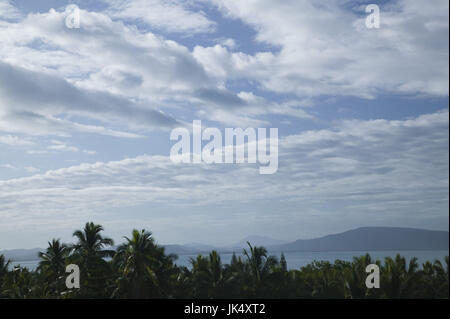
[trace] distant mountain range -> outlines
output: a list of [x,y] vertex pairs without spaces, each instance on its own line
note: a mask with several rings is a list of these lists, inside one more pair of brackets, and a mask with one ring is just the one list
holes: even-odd
[[44,249],[38,248],[34,248],[32,249],[20,249],[4,250],[0,250],[0,254],[4,255],[6,259],[10,259],[14,261],[23,261],[34,260],[38,259],[38,254],[40,251],[44,251]]
[[[254,246],[263,246],[267,248],[269,252],[285,252],[300,251],[304,252],[351,251],[366,251],[389,250],[393,251],[412,250],[449,250],[449,232],[445,231],[434,231],[408,228],[388,227],[363,227],[357,229],[313,239],[302,239],[291,242],[284,241],[261,236],[250,236],[240,241],[234,245],[226,247],[218,247],[196,243],[184,245],[164,245],[166,249],[166,253],[172,253],[180,255],[188,255],[202,253],[207,253],[214,249],[222,253],[229,252],[241,252],[243,248],[247,248],[247,242],[249,242]],[[6,250],[0,251],[0,254],[4,254],[6,258],[16,261],[36,260],[39,251],[43,251],[45,249],[36,248],[34,249],[22,249]]]
[[260,236],[252,235],[254,236],[249,236],[241,240],[241,241],[234,245],[235,246],[243,248],[249,247],[248,246],[247,242],[249,242],[254,246],[262,246],[266,247],[285,244],[290,243],[287,241],[281,240],[269,238],[269,237]]
[[281,251],[365,251],[388,250],[449,250],[449,232],[445,231],[435,231],[407,228],[385,227],[364,227],[337,234],[329,235],[320,238],[305,240],[298,240],[287,244],[270,247],[270,250]]

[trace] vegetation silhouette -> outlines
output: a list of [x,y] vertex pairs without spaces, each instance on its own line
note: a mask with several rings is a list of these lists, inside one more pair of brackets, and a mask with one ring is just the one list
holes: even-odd
[[[230,264],[223,264],[218,251],[213,251],[207,256],[200,255],[190,260],[191,268],[175,265],[176,255],[166,255],[164,247],[157,244],[151,233],[145,230],[133,230],[130,237],[124,237],[125,242],[116,249],[111,249],[114,243],[112,239],[102,236],[103,226],[88,222],[82,230],[77,230],[72,234],[76,239],[76,244],[65,244],[56,238],[50,241],[45,252],[39,253],[40,263],[34,272],[19,266],[11,267],[11,263],[0,254],[0,298],[131,298],[135,299],[154,298],[346,298],[358,299],[373,298],[449,298],[449,257],[445,256],[445,266],[438,260],[425,262],[421,267],[414,257],[408,263],[404,257],[398,255],[394,258],[386,257],[384,262],[372,260],[369,254],[354,258],[352,262],[337,260],[333,263],[326,261],[315,261],[299,269],[288,270],[286,260],[283,254],[279,258],[270,256],[264,247],[254,247],[249,243],[242,256],[233,255]],[[77,264],[80,269],[80,289],[67,289],[65,283],[66,276],[65,267],[69,264]],[[370,289],[366,287],[366,266],[375,263],[380,267],[380,289]]]

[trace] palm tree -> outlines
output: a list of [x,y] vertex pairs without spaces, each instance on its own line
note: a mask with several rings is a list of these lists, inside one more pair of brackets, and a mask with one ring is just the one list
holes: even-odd
[[247,258],[247,263],[249,267],[249,271],[251,276],[251,283],[252,288],[251,295],[258,294],[261,289],[264,288],[263,282],[268,279],[271,274],[273,270],[278,264],[277,259],[273,256],[267,256],[267,252],[266,248],[262,247],[253,247],[248,241],[247,243],[249,247],[249,253],[245,248],[243,251],[244,256]]
[[146,298],[155,297],[160,297],[167,293],[168,284],[173,266],[173,260],[177,257],[174,255],[165,256],[164,248],[157,245],[154,240],[151,233],[143,229],[140,231],[133,229],[131,238],[125,237],[126,242],[118,247],[116,256],[114,258],[113,262],[117,267],[120,274],[117,280],[118,286],[112,296],[117,297]]
[[243,252],[247,258],[250,266],[251,272],[256,282],[259,282],[267,276],[275,265],[278,263],[276,258],[272,256],[267,257],[267,252],[266,248],[262,247],[253,247],[248,241],[247,243],[249,247],[250,254],[245,248]]
[[227,298],[234,298],[237,296],[244,296],[245,292],[249,290],[248,286],[251,284],[251,280],[250,276],[248,272],[248,264],[244,262],[240,255],[238,258],[234,252],[233,253],[230,264],[224,266],[223,272],[223,276],[226,277],[224,290],[226,295],[224,296]]
[[217,251],[213,250],[209,255],[209,270],[211,279],[211,283],[212,287],[210,295],[213,299],[214,298],[220,297],[223,292],[224,285],[226,279],[225,279],[222,265],[220,256]]
[[6,260],[4,254],[0,255],[0,281],[3,277],[7,275],[9,271],[9,267],[11,262],[10,260]]
[[302,278],[310,292],[311,297],[316,298],[342,298],[345,296],[344,292],[343,277],[341,261],[337,261],[337,264],[332,264],[328,261],[314,261],[311,263],[301,268]]
[[11,261],[10,260],[6,260],[4,255],[0,255],[0,298],[6,297],[4,295],[4,290],[6,289],[7,281],[9,273],[9,269]]
[[[343,267],[345,292],[345,296],[348,298],[357,299],[372,297],[377,291],[377,289],[369,289],[366,287],[365,280],[367,276],[366,269],[367,265],[375,263],[367,252],[366,256],[354,257],[352,264],[345,263]],[[379,260],[376,263],[379,267]],[[339,262],[336,260],[335,264]]]
[[114,259],[114,263],[119,264],[119,271],[121,275],[118,279],[119,286],[113,295],[117,295],[120,289],[130,291],[126,296],[133,298],[143,298],[145,295],[145,288],[144,284],[145,282],[148,286],[156,284],[156,277],[151,267],[154,262],[155,243],[150,232],[133,230],[131,239],[127,237],[124,237],[127,242],[118,247],[116,255]]
[[287,265],[287,261],[286,261],[284,253],[281,253],[280,260],[280,269],[282,273],[286,273],[288,270]]
[[209,267],[209,259],[201,255],[198,255],[195,259],[193,258],[189,259],[192,266],[192,284],[191,282],[194,298],[209,298],[209,294],[211,289],[211,275]]
[[54,239],[50,242],[48,242],[48,247],[45,252],[39,252],[38,256],[41,260],[37,269],[42,272],[47,281],[50,281],[55,290],[56,294],[59,295],[61,283],[62,283],[61,278],[62,279],[65,272],[66,259],[70,251],[69,247],[66,245],[61,243],[59,239]]
[[445,256],[445,266],[442,265],[441,261],[437,260],[434,261],[433,267],[436,279],[435,281],[436,283],[436,287],[438,292],[438,296],[445,297],[443,298],[448,298],[449,296],[449,256]]
[[397,254],[395,259],[386,256],[384,266],[380,271],[381,273],[381,280],[380,284],[387,298],[404,298],[413,297],[416,290],[414,287],[419,281],[417,270],[419,266],[417,262],[417,258],[412,258],[407,267],[406,263],[406,259]]
[[225,291],[225,285],[227,282],[226,276],[223,265],[222,265],[220,256],[217,251],[213,250],[207,258],[199,254],[196,259],[191,259],[193,277],[192,282],[195,297],[204,298],[223,298]]
[[103,226],[92,223],[93,222],[87,222],[83,230],[76,230],[72,235],[78,239],[77,243],[72,246],[73,254],[70,259],[80,267],[81,275],[81,289],[86,297],[107,296],[107,279],[110,274],[110,269],[109,265],[104,258],[113,257],[116,251],[112,250],[107,250],[105,247],[114,245],[112,238],[104,237],[100,234],[103,230]]
[[88,257],[100,258],[111,257],[114,255],[114,251],[102,249],[107,246],[112,246],[114,243],[112,239],[107,237],[104,237],[99,233],[104,230],[101,225],[97,225],[91,222],[87,222],[83,230],[76,230],[72,235],[78,239],[78,241],[73,247],[76,253],[88,259]]
[[41,286],[36,273],[30,271],[26,268],[23,268],[19,266],[15,266],[13,270],[10,273],[10,279],[8,280],[8,284],[4,292],[8,298],[20,299],[37,298],[45,298],[49,297],[46,291],[46,287]]
[[433,263],[429,261],[423,264],[421,275],[420,279],[421,279],[420,285],[422,294],[421,297],[424,298],[448,298],[449,294],[449,257],[445,256],[445,263],[446,265],[445,268],[441,261],[435,260]]

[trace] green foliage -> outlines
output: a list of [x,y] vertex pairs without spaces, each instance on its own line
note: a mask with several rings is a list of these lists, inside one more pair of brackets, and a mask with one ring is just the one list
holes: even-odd
[[69,263],[77,264],[80,268],[81,280],[80,285],[81,289],[74,295],[78,297],[95,298],[106,298],[111,295],[112,283],[114,279],[114,275],[111,268],[111,263],[106,261],[105,258],[112,258],[116,252],[105,248],[114,244],[113,240],[107,237],[104,237],[100,234],[104,228],[91,222],[86,224],[83,230],[76,230],[72,235],[77,238],[77,243],[71,246],[73,252],[68,259]]
[[[174,262],[178,256],[165,254],[164,247],[158,245],[150,232],[143,230],[133,230],[130,237],[124,237],[125,242],[114,250],[107,248],[113,245],[112,239],[102,236],[103,226],[87,222],[83,230],[76,230],[73,234],[77,242],[72,245],[66,245],[55,239],[48,243],[47,251],[39,253],[40,262],[35,272],[21,267],[12,268],[10,262],[0,255],[0,298],[351,298],[355,299],[372,298],[449,298],[449,260],[447,255],[444,266],[440,260],[428,261],[420,266],[415,257],[408,262],[398,254],[395,258],[386,257],[384,262],[372,260],[369,254],[354,258],[352,262],[337,260],[333,263],[326,261],[315,261],[299,269],[288,270],[285,257],[282,253],[279,259],[269,255],[265,247],[254,247],[248,242],[248,249],[244,249],[242,258],[233,254],[230,264],[223,264],[218,251],[213,251],[207,256],[199,255],[191,260],[191,268],[177,266]],[[76,263],[80,268],[80,289],[68,290],[65,286],[65,265]],[[380,289],[368,289],[365,284],[367,274],[365,270],[368,265],[374,263],[380,267]]]
[[151,298],[170,297],[172,288],[172,279],[175,278],[174,255],[165,256],[164,248],[157,245],[152,237],[151,233],[144,230],[133,230],[131,239],[125,236],[126,243],[118,247],[115,255],[112,261],[114,271],[116,274],[116,285],[112,297],[121,298]]
[[53,239],[52,241],[48,243],[48,247],[45,252],[40,252],[38,255],[41,260],[37,269],[37,270],[41,275],[41,279],[48,288],[49,293],[54,292],[54,297],[58,297],[65,287],[65,271],[66,261],[68,257],[70,252],[70,248],[66,245],[61,243],[60,240]]

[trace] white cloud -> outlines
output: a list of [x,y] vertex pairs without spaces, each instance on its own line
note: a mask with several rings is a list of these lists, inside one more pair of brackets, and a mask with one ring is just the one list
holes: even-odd
[[231,38],[220,38],[222,39],[218,39],[218,43],[225,47],[229,48],[231,50],[235,49],[237,45],[235,40]]
[[5,144],[11,146],[24,146],[33,145],[33,142],[30,141],[26,139],[23,139],[17,136],[7,135],[0,135],[0,143]]
[[0,166],[2,168],[4,168],[12,170],[15,170],[18,169],[14,166],[10,164],[3,164],[1,165]]
[[252,56],[241,53],[229,53],[225,48],[217,46],[209,48],[197,47],[194,53],[209,74],[225,78],[250,78],[259,82],[265,89],[281,93],[292,93],[301,97],[325,95],[346,95],[370,98],[382,93],[402,93],[418,95],[448,96],[449,78],[449,60],[448,47],[449,25],[448,20],[449,4],[447,0],[432,1],[397,1],[392,4],[381,5],[381,29],[366,29],[364,7],[353,4],[353,10],[349,10],[351,3],[347,1],[336,0],[323,3],[305,0],[290,0],[281,2],[274,0],[265,0],[261,1],[215,0],[214,2],[225,16],[241,20],[254,28],[257,33],[256,40],[276,47],[280,51],[276,53],[258,53]]
[[55,76],[31,71],[0,62],[0,91],[2,95],[0,99],[1,106],[0,113],[0,130],[25,132],[30,134],[49,133],[69,131],[80,131],[95,132],[101,134],[128,137],[139,137],[134,133],[118,132],[108,129],[80,124],[54,117],[54,115],[63,113],[73,115],[79,115],[96,119],[103,122],[120,122],[123,118],[142,126],[149,125],[163,127],[175,126],[177,122],[173,119],[154,109],[145,109],[126,99],[108,93],[78,88],[66,81]]
[[[42,214],[50,216],[61,212],[72,217],[82,211],[96,212],[137,206],[141,204],[160,204],[164,207],[184,207],[192,205],[199,207],[214,207],[248,203],[258,208],[258,217],[269,220],[277,220],[282,216],[264,205],[275,202],[279,211],[291,212],[290,218],[302,218],[302,211],[314,211],[332,220],[340,219],[362,224],[378,223],[380,219],[385,224],[401,221],[419,225],[426,215],[428,219],[443,218],[448,215],[448,144],[449,114],[446,110],[412,119],[399,121],[377,120],[366,121],[360,120],[339,122],[333,129],[311,131],[279,139],[279,168],[277,174],[264,176],[259,174],[258,165],[246,164],[239,165],[173,164],[167,156],[140,156],[119,161],[86,164],[55,170],[28,177],[0,181],[0,206],[5,224],[15,224],[15,211],[29,217]],[[217,218],[231,223],[227,216],[217,216],[212,212],[206,218]],[[187,210],[185,214],[195,215],[195,210]],[[189,218],[185,218],[185,226],[189,228]]]
[[[81,9],[81,29],[67,29],[64,22],[68,12],[54,11],[23,15],[7,1],[0,1],[0,139],[3,176],[0,181],[0,239],[12,241],[18,228],[29,230],[36,226],[47,237],[49,229],[72,228],[74,224],[98,217],[127,231],[131,222],[140,224],[147,220],[170,233],[209,232],[226,229],[229,234],[240,227],[246,232],[249,225],[256,225],[260,231],[277,226],[281,233],[345,229],[356,225],[381,224],[442,228],[448,218],[448,110],[401,120],[343,120],[334,122],[333,113],[312,108],[314,103],[340,96],[376,97],[381,94],[399,94],[448,97],[448,1],[395,1],[381,4],[381,28],[369,30],[364,25],[364,5],[350,1],[264,0],[214,0],[213,4],[200,0],[140,1],[104,0],[110,7],[101,13]],[[257,165],[175,165],[165,156],[139,156],[116,161],[143,145],[156,145],[155,155],[165,147],[158,138],[119,144],[112,150],[108,139],[96,139],[84,145],[85,133],[133,139],[146,137],[155,129],[164,130],[190,122],[193,118],[210,120],[236,127],[269,127],[275,119],[291,125],[281,129],[292,130],[305,118],[325,128],[279,137],[279,169],[275,175],[261,176]],[[75,162],[62,152],[93,154],[92,145],[99,147],[102,160],[64,168],[45,170]],[[238,35],[227,27],[241,26],[241,21],[256,30],[256,45],[247,42],[248,32]],[[210,17],[200,9],[215,5],[227,19],[212,20],[217,12],[212,7]],[[416,114],[436,100],[429,99],[424,106],[407,114]],[[44,158],[21,155],[21,150],[30,155],[47,154]],[[238,52],[242,46],[256,53]],[[204,42],[218,45],[205,47]]]
[[95,151],[88,150],[84,150],[80,149],[77,147],[68,145],[63,142],[57,140],[53,140],[51,145],[47,146],[47,149],[51,151],[73,152],[77,153],[78,152],[80,152],[92,155],[96,153]]
[[207,18],[206,14],[194,7],[192,1],[174,0],[103,0],[110,5],[107,11],[111,16],[115,18],[136,20],[144,23],[154,28],[168,32],[197,33],[208,33],[214,31],[216,23]]
[[[155,128],[169,128],[181,124],[161,110],[175,108],[182,106],[199,110],[213,110],[219,108],[224,112],[235,112],[229,107],[245,107],[246,103],[234,93],[224,88],[222,81],[206,74],[203,67],[186,47],[149,32],[141,32],[118,21],[114,21],[104,14],[81,10],[81,29],[68,29],[63,25],[67,13],[51,10],[47,13],[31,14],[19,22],[0,25],[0,37],[3,45],[0,49],[1,84],[2,95],[0,102],[0,124],[4,131],[15,132],[22,131],[32,135],[45,134],[66,135],[72,131],[79,131],[126,137],[137,137],[135,132]],[[70,123],[59,115],[76,115],[101,121],[105,127],[99,132],[80,123]],[[119,124],[132,132],[112,132],[110,127]],[[254,111],[248,110],[243,116],[255,116]]]
[[[87,132],[106,135],[135,138],[152,129],[184,125],[172,116],[172,111],[197,115],[229,125],[253,126],[269,122],[263,115],[276,114],[301,118],[314,118],[304,107],[320,95],[349,95],[370,98],[382,93],[404,93],[448,96],[448,1],[437,1],[435,6],[423,1],[412,4],[402,1],[382,6],[382,28],[375,30],[365,28],[363,7],[352,8],[346,1],[330,1],[322,5],[309,1],[287,1],[280,5],[278,1],[213,1],[226,17],[242,20],[257,31],[256,40],[274,46],[274,52],[258,52],[252,55],[234,51],[236,43],[232,38],[221,38],[222,45],[210,47],[196,46],[192,52],[185,46],[129,24],[129,19],[158,24],[156,17],[172,17],[168,21],[175,25],[159,27],[177,30],[177,24],[186,26],[188,30],[208,30],[214,25],[203,13],[195,10],[207,4],[196,1],[145,2],[141,1],[124,2],[111,0],[109,10],[100,13],[81,10],[81,29],[68,29],[63,25],[67,12],[33,13],[16,22],[1,22],[0,29],[2,44],[0,51],[0,131],[17,134],[68,136],[74,132]],[[250,82],[259,89],[298,96],[283,102],[275,102],[257,95],[252,91],[236,92],[227,89],[228,82],[242,79]],[[98,125],[85,125],[85,119],[98,121]],[[70,121],[73,115],[83,120],[77,123]],[[108,14],[125,15],[111,19]]]
[[0,20],[4,19],[5,20],[11,20],[19,18],[21,16],[18,10],[12,5],[11,4],[9,0],[0,0]]
[[25,170],[30,173],[35,173],[41,170],[32,166],[28,166],[23,168],[25,169]]
[[26,153],[30,155],[37,155],[48,154],[48,151],[44,150],[28,150]]

